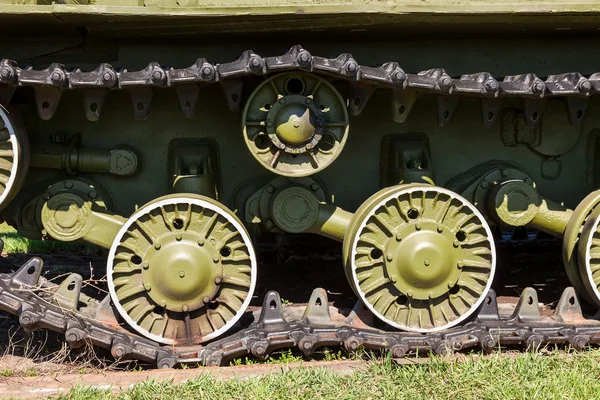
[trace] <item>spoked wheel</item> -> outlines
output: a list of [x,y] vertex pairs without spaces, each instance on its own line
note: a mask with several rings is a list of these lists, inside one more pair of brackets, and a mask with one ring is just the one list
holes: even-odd
[[18,192],[24,181],[27,173],[29,162],[29,145],[26,133],[22,125],[17,118],[0,105],[0,209],[4,208],[14,197]]
[[400,329],[419,332],[429,332],[442,330],[455,325],[469,317],[483,301],[491,285],[495,271],[496,255],[492,234],[484,218],[474,206],[456,193],[439,187],[420,185],[402,185],[382,190],[375,194],[360,207],[350,224],[344,245],[347,275],[356,293],[373,313],[388,324]]
[[598,289],[600,276],[598,270],[597,248],[598,240],[597,230],[600,218],[600,191],[594,191],[582,200],[573,213],[566,227],[563,238],[563,262],[570,281],[580,295],[591,304],[600,305],[600,293]]
[[[600,205],[598,202],[600,199],[600,191],[591,193],[579,206],[587,210],[585,221],[583,224],[577,245],[577,260],[570,267],[578,267],[577,271],[582,287],[580,291],[588,301],[600,307]],[[591,211],[588,210],[593,205]],[[583,215],[585,213],[579,212]]]
[[134,330],[155,341],[168,344],[194,344],[203,342],[219,336],[233,326],[245,312],[254,291],[256,280],[256,258],[249,235],[235,215],[225,207],[212,199],[197,195],[186,194],[160,197],[144,206],[128,219],[118,234],[110,250],[107,268],[107,276],[111,297],[119,313]]

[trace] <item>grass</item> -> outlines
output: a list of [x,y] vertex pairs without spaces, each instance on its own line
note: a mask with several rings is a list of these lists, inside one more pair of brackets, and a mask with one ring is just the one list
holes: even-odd
[[245,399],[365,399],[495,399],[600,399],[600,349],[584,352],[562,352],[499,354],[483,357],[477,355],[454,361],[449,361],[435,357],[423,364],[407,365],[397,365],[389,359],[371,363],[367,368],[348,375],[337,375],[325,368],[308,368],[290,369],[282,366],[280,371],[266,376],[222,381],[207,375],[202,375],[177,385],[167,382],[147,381],[117,395],[109,391],[78,386],[61,398],[70,400],[91,399]]
[[4,242],[4,248],[3,252],[9,254],[21,253],[34,254],[64,254],[84,256],[101,256],[104,252],[96,246],[83,242],[63,242],[51,240],[33,240],[25,238],[19,235],[16,230],[5,223],[0,224],[0,237]]

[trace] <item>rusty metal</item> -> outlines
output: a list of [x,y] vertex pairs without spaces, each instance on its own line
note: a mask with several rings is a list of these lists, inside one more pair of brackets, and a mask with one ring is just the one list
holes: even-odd
[[494,291],[490,290],[475,317],[463,325],[439,332],[425,334],[378,330],[359,304],[351,312],[330,307],[325,290],[316,289],[303,313],[294,306],[283,307],[279,295],[273,291],[267,293],[260,312],[256,312],[254,322],[249,326],[228,337],[207,344],[188,347],[163,346],[133,334],[119,324],[107,298],[100,302],[82,295],[80,300],[88,305],[78,312],[66,309],[56,304],[53,294],[57,286],[40,277],[42,262],[40,258],[33,258],[14,272],[0,274],[0,309],[18,316],[22,326],[29,331],[45,328],[64,334],[69,344],[75,348],[87,342],[110,350],[117,359],[137,359],[156,364],[160,368],[169,368],[179,363],[198,363],[202,365],[220,365],[236,357],[251,355],[263,359],[276,350],[284,348],[296,348],[308,356],[323,346],[342,346],[351,353],[361,348],[389,352],[393,358],[431,352],[442,355],[477,347],[487,352],[505,345],[520,345],[524,348],[535,348],[547,344],[561,344],[583,349],[589,344],[600,343],[600,320],[583,318],[578,297],[572,288],[565,289],[553,314],[540,313],[535,289],[525,288],[513,312],[500,312]]

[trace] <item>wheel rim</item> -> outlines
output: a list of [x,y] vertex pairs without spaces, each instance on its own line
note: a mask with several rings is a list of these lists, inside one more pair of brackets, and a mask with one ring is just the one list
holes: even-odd
[[579,271],[582,282],[588,297],[590,297],[594,304],[600,306],[600,212],[600,206],[596,206],[588,216],[582,230],[578,245],[578,254],[577,263],[579,267]]
[[263,82],[251,95],[246,104],[242,119],[244,139],[252,155],[268,170],[283,176],[296,177],[312,175],[324,169],[338,157],[344,147],[348,133],[349,118],[344,100],[333,86],[323,78],[306,73],[295,72],[276,75]]
[[0,209],[4,208],[14,197],[18,192],[25,178],[27,172],[29,159],[29,148],[26,134],[22,126],[4,107],[0,106]]
[[491,232],[483,217],[476,208],[463,198],[449,190],[428,186],[400,186],[383,196],[374,195],[366,212],[355,216],[354,232],[349,235],[352,241],[349,251],[347,269],[357,293],[369,309],[377,316],[390,325],[400,329],[419,332],[431,332],[445,329],[455,325],[469,317],[479,306],[484,299],[492,283],[496,263],[495,248]]
[[121,228],[110,250],[107,266],[107,277],[111,297],[119,313],[134,330],[155,341],[167,344],[197,344],[217,337],[233,326],[244,313],[250,302],[256,283],[256,259],[249,235],[234,214],[216,201],[202,196],[186,194],[161,197],[140,208]]
[[586,300],[592,304],[596,304],[594,290],[588,291],[588,285],[583,283],[588,280],[585,270],[585,257],[579,258],[579,249],[580,235],[588,217],[594,208],[600,201],[600,189],[591,193],[583,199],[574,211],[566,227],[563,238],[563,263],[568,277],[571,283],[575,288]]

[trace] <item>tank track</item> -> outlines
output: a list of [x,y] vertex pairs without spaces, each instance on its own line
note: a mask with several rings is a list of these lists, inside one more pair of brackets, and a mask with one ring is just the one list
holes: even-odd
[[[55,112],[63,90],[83,88],[86,115],[89,120],[98,120],[108,90],[126,90],[130,92],[135,119],[146,119],[153,96],[152,88],[175,87],[184,117],[194,116],[199,90],[198,84],[220,83],[225,91],[229,108],[233,111],[240,109],[242,97],[242,78],[291,71],[306,71],[352,82],[349,106],[351,113],[358,116],[376,88],[397,89],[398,97],[394,101],[404,108],[393,118],[398,122],[404,122],[415,98],[405,98],[402,93],[411,92],[442,95],[438,113],[438,122],[442,125],[450,121],[457,105],[456,96],[479,97],[482,102],[482,121],[485,126],[491,126],[496,122],[503,98],[518,98],[523,100],[527,123],[532,126],[539,125],[544,107],[543,100],[551,98],[566,98],[569,117],[572,124],[579,124],[584,118],[588,96],[600,93],[600,71],[586,76],[578,72],[573,72],[550,75],[544,80],[532,73],[507,76],[500,81],[488,72],[466,74],[454,79],[442,67],[411,74],[404,71],[397,62],[387,62],[378,67],[360,65],[351,54],[344,53],[335,58],[314,56],[297,44],[283,55],[265,58],[248,49],[235,61],[219,64],[212,63],[201,57],[190,67],[181,69],[162,67],[158,62],[151,62],[142,70],[138,71],[116,68],[104,62],[91,72],[83,72],[79,69],[67,70],[63,64],[54,63],[44,70],[35,70],[29,66],[20,68],[16,61],[6,59],[0,60],[0,104],[8,104],[17,87],[30,86],[34,88],[39,116],[44,120],[50,119]],[[89,89],[105,89],[99,91]]]
[[600,343],[600,321],[584,317],[575,290],[570,287],[565,289],[553,313],[539,308],[537,293],[533,288],[525,288],[513,310],[509,311],[499,306],[494,290],[490,290],[484,303],[469,323],[440,332],[425,334],[382,330],[375,327],[370,313],[359,303],[349,312],[330,307],[325,289],[315,289],[306,307],[300,306],[283,307],[278,293],[272,290],[266,294],[261,309],[254,313],[254,321],[247,327],[229,336],[205,345],[182,347],[163,346],[127,331],[116,319],[108,296],[101,302],[77,292],[78,303],[86,303],[87,315],[57,306],[57,286],[41,276],[43,261],[35,256],[14,272],[0,274],[0,309],[18,316],[20,325],[28,332],[44,328],[63,334],[70,346],[77,348],[87,343],[110,350],[115,359],[138,360],[154,364],[161,368],[170,368],[178,364],[193,364],[207,366],[217,366],[237,357],[249,355],[265,360],[275,349],[294,348],[308,356],[321,347],[343,346],[350,354],[364,348],[387,353],[394,358],[433,352],[440,355],[447,355],[457,351],[473,348],[491,351],[500,346],[520,346],[526,349],[535,349],[548,344],[568,345],[580,350],[591,344]]
[[[350,312],[329,307],[324,289],[315,289],[306,307],[283,307],[276,291],[266,294],[261,310],[254,313],[254,322],[246,328],[205,345],[178,347],[163,346],[128,331],[115,315],[108,295],[102,302],[80,293],[81,285],[70,288],[70,282],[78,282],[72,274],[58,286],[41,277],[42,259],[34,257],[13,272],[0,274],[0,309],[18,316],[20,324],[28,331],[45,328],[61,333],[73,348],[89,343],[109,350],[116,359],[134,359],[156,364],[160,368],[168,368],[180,363],[197,363],[203,365],[219,365],[233,358],[249,354],[263,359],[276,349],[296,348],[308,356],[318,347],[343,345],[350,353],[362,348],[388,352],[394,358],[422,352],[441,354],[477,347],[489,351],[501,345],[519,345],[527,349],[547,344],[565,344],[580,350],[589,344],[600,343],[600,321],[585,318],[574,288],[565,289],[554,312],[538,308],[537,292],[531,288],[524,289],[514,310],[501,312],[494,292],[490,290],[484,303],[472,319],[465,324],[440,332],[425,334],[382,330],[375,327],[371,314],[360,303]],[[135,119],[146,119],[155,88],[175,87],[184,117],[193,117],[200,84],[219,83],[225,91],[229,108],[236,111],[241,106],[242,78],[288,71],[306,71],[351,82],[349,107],[352,114],[359,115],[374,89],[383,88],[394,89],[394,107],[406,105],[406,112],[393,115],[396,122],[403,122],[410,110],[411,97],[403,97],[407,92],[440,95],[438,122],[442,125],[449,122],[457,105],[456,96],[478,97],[481,101],[483,125],[492,126],[496,121],[504,98],[523,100],[527,124],[535,126],[540,123],[545,100],[551,98],[565,99],[571,124],[579,124],[583,119],[589,96],[600,93],[600,72],[585,76],[578,72],[550,75],[543,80],[531,73],[508,76],[499,81],[487,72],[451,77],[444,69],[438,68],[411,74],[404,72],[396,62],[389,62],[377,67],[361,66],[350,54],[344,53],[334,59],[314,56],[300,46],[294,46],[284,55],[273,57],[262,57],[249,50],[232,62],[214,65],[202,57],[186,69],[164,68],[154,61],[142,70],[130,72],[101,63],[94,71],[67,70],[64,65],[55,63],[44,69],[20,68],[16,61],[0,60],[0,104],[8,104],[17,87],[33,86],[40,118],[46,120],[53,116],[64,90],[83,89],[86,115],[91,121],[99,119],[108,90],[126,90],[130,93]],[[66,286],[81,307],[65,308],[57,297]]]

